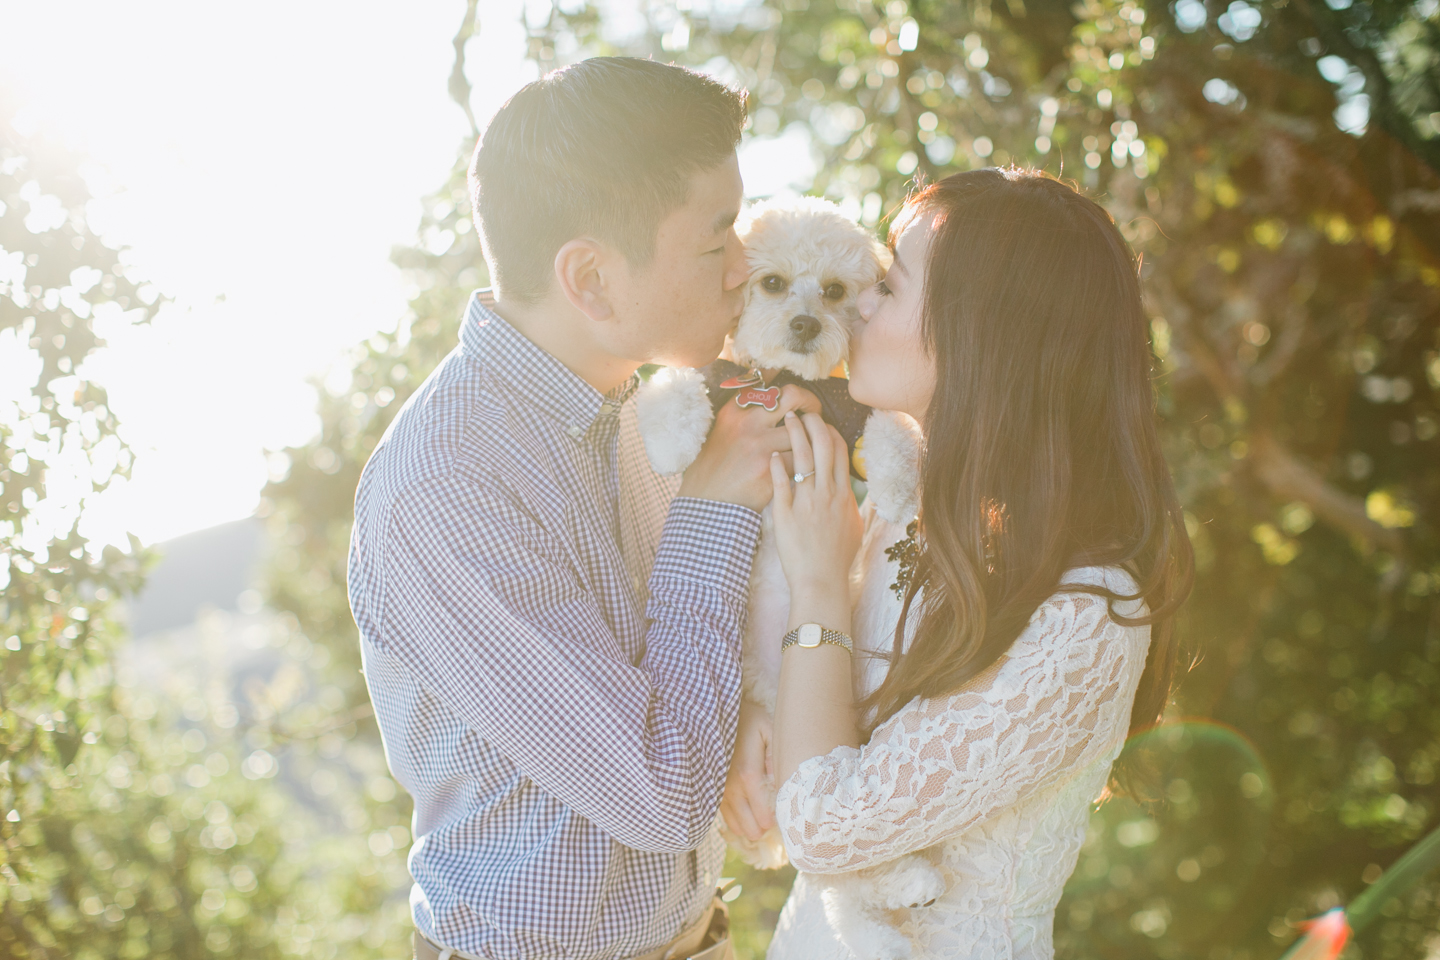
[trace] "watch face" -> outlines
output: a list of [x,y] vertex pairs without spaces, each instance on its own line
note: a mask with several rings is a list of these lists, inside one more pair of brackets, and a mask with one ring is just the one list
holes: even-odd
[[805,647],[814,647],[820,645],[822,634],[822,629],[820,625],[815,623],[808,623],[800,626],[797,641],[798,645]]

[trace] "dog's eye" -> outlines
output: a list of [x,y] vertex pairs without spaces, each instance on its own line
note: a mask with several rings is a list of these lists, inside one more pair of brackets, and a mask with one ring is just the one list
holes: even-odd
[[835,282],[826,286],[823,292],[824,297],[829,300],[839,300],[844,298],[845,294],[845,288],[842,283]]
[[788,285],[785,279],[777,275],[768,275],[761,280],[761,285],[764,290],[771,293],[781,293],[785,291]]

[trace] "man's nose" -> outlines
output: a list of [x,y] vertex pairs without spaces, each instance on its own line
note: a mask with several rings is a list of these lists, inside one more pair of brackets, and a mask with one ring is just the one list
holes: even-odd
[[815,317],[808,315],[796,315],[790,322],[789,327],[795,339],[801,343],[806,343],[813,339],[820,332],[820,321]]

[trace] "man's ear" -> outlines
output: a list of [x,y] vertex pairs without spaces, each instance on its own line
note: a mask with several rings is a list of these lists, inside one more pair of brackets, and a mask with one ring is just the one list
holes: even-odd
[[554,263],[556,281],[567,300],[578,310],[594,321],[602,322],[615,316],[611,298],[613,292],[606,284],[607,274],[615,266],[613,251],[596,240],[581,237],[565,243],[557,252]]

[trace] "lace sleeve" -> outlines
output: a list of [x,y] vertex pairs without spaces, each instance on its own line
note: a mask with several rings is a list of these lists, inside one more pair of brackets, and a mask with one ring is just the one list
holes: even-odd
[[879,728],[861,749],[845,747],[805,761],[777,793],[777,818],[790,859],[802,872],[825,873],[855,869],[917,851],[965,830],[1091,762],[1108,762],[1128,727],[1130,708],[1148,646],[1149,627],[1125,627],[1111,620],[1103,597],[1061,592],[1043,603],[1005,657],[953,696],[912,702]]

